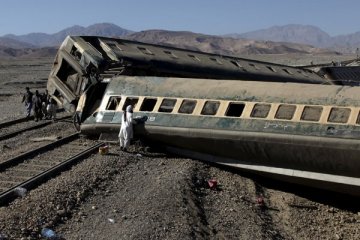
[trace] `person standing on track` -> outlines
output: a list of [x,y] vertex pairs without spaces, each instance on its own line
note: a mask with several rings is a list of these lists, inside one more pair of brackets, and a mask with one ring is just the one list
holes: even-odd
[[26,91],[23,96],[22,101],[24,104],[25,102],[26,113],[26,117],[29,118],[31,114],[32,106],[32,102],[33,94],[30,90],[29,87],[26,87]]

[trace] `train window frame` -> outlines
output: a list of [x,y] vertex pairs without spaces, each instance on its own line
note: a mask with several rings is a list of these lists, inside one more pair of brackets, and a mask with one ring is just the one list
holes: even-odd
[[[340,107],[332,107],[329,113],[329,115],[327,121],[327,122],[334,123],[344,123],[344,124],[348,122],[351,113],[351,109],[350,108]],[[341,110],[347,111],[343,113],[345,113],[345,118],[344,118],[343,115],[339,117],[342,119],[339,120],[337,120],[338,114],[340,113],[336,113],[336,111],[340,111],[338,110],[342,111]],[[337,115],[335,117],[334,115],[335,119],[331,119],[333,114]],[[344,119],[345,120],[341,120],[343,119]],[[335,111],[335,113],[333,112]]]
[[163,51],[163,52],[172,58],[176,59],[180,58],[173,53],[173,52],[166,50]]
[[239,68],[244,68],[238,61],[234,60],[230,60],[231,63],[235,66]]
[[[251,111],[250,116],[252,118],[267,118],[270,112],[271,108],[271,104],[267,103],[255,103]],[[265,114],[262,113],[263,111],[262,107],[266,107],[267,109],[265,112]]]
[[[154,111],[155,106],[157,102],[157,98],[153,98],[145,97],[143,100],[141,105],[139,111],[146,112],[150,112]],[[155,102],[152,102],[153,101]]]
[[[194,111],[198,101],[193,99],[184,99],[181,104],[178,110],[178,113],[185,114],[192,114]],[[184,106],[187,104],[191,104],[189,108],[189,106]]]
[[[228,117],[241,117],[242,113],[243,114],[245,107],[245,103],[241,102],[230,102],[229,101],[228,106],[225,112],[225,116]],[[240,106],[240,108],[237,107]]]
[[283,68],[283,71],[286,73],[290,75],[294,75],[294,73],[292,73],[289,69],[285,68]]
[[224,64],[219,60],[219,59],[214,57],[210,57],[209,59],[214,62],[220,65]]
[[153,53],[148,49],[144,47],[139,46],[137,47],[138,49],[139,50],[143,53],[147,55],[154,55],[154,53]]
[[[172,98],[163,98],[158,110],[158,112],[165,113],[172,113],[175,107],[177,100],[178,99]],[[165,102],[169,102],[173,103],[173,104],[165,106],[164,105]]]
[[248,65],[258,70],[260,70],[260,67],[256,65],[253,63],[248,63]]
[[276,69],[271,66],[266,66],[269,70],[276,73],[277,72]]
[[356,121],[356,125],[360,125],[360,111],[359,109],[358,114]]
[[201,62],[199,61],[201,61],[197,56],[192,54],[188,54],[189,57],[195,61]]
[[[321,106],[304,106],[303,110],[301,114],[300,120],[303,121],[319,122],[322,114],[323,112],[323,107]],[[318,116],[318,118],[312,118],[305,116],[307,115],[311,116],[311,111],[318,110],[316,109],[320,109],[320,111],[316,113]]]
[[121,96],[111,96],[110,95],[109,100],[106,106],[105,110],[110,111],[115,111],[119,105],[121,101]]
[[[210,100],[206,100],[208,101],[205,101],[201,111],[200,114],[203,115],[212,116],[216,115],[219,109],[220,105],[220,101]],[[207,110],[214,107],[211,107],[211,104],[214,104],[215,109],[210,109],[214,111],[211,111],[210,112]]]
[[130,97],[126,97],[124,103],[122,107],[122,110],[125,111],[127,106],[131,105],[133,108],[134,109],[139,101],[139,97],[132,97],[128,96]]
[[[292,120],[295,114],[297,107],[296,105],[288,104],[281,104],[279,105],[274,117],[275,119],[286,120]],[[292,116],[288,117],[287,116],[288,111],[289,113],[289,109],[285,109],[287,108],[293,108],[292,114],[291,112],[290,115]],[[284,114],[282,111],[283,111],[282,108],[285,108],[284,110]]]
[[[114,50],[117,51],[115,50],[124,51],[122,48],[120,48],[117,42],[109,41],[111,42],[103,42],[112,50]],[[118,49],[113,49],[113,47],[116,48]]]

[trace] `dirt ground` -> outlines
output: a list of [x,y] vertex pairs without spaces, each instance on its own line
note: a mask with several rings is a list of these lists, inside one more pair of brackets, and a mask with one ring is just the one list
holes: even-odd
[[[27,193],[25,197],[17,199],[7,206],[0,207],[0,239],[44,239],[41,235],[41,230],[46,227],[51,229],[64,239],[70,240],[89,239],[360,239],[360,210],[359,199],[353,197],[271,180],[247,173],[210,164],[191,159],[175,156],[159,151],[146,152],[133,148],[130,153],[120,152],[117,145],[111,145],[109,155],[94,154],[70,169]],[[51,69],[52,59],[0,60],[0,122],[18,117],[24,113],[23,106],[20,102],[20,94],[27,85],[33,90],[44,91],[47,77]],[[20,135],[6,142],[0,142],[0,156],[2,160],[30,144],[26,135]],[[47,136],[58,132],[71,130],[70,125],[64,124],[56,129],[45,130],[40,134]],[[300,60],[310,62],[314,56],[296,57],[296,65]],[[293,57],[283,56],[278,61],[291,64]],[[217,180],[218,186],[212,190],[209,186],[208,180]]]

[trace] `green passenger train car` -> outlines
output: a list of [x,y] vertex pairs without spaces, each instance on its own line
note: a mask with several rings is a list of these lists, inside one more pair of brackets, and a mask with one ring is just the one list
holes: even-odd
[[[135,126],[135,133],[140,137],[165,146],[169,150],[182,155],[223,164],[285,180],[357,195],[360,195],[360,87],[290,83],[217,80],[176,78],[166,77],[120,76],[110,81],[98,107],[82,122],[81,131],[85,134],[98,134],[103,133],[118,134],[123,109],[130,104],[134,106],[134,117],[147,117],[147,122]],[[85,99],[80,99],[78,111],[82,109]]]
[[[132,76],[153,76],[195,78],[264,81],[309,83],[322,84],[332,84],[330,81],[310,70],[266,62],[257,61],[238,57],[207,53],[171,47],[120,39],[92,36],[68,36],[61,45],[55,58],[48,80],[47,89],[60,106],[71,112],[75,111],[79,99],[82,94],[91,95],[92,102],[88,106],[93,106],[102,95],[107,82],[113,77],[121,75]],[[83,119],[88,116],[78,116]]]

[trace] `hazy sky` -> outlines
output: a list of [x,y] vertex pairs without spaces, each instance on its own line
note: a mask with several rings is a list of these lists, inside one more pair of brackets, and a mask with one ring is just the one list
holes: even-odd
[[34,32],[40,32],[52,34],[74,25],[80,25],[86,27],[95,23],[113,23],[128,30],[138,31],[151,29],[182,30],[214,35],[230,33],[240,33],[267,28],[275,25],[298,24],[317,26],[332,36],[360,31],[360,0],[354,0],[81,0],[2,0],[0,11],[0,36],[10,33],[18,35]]

